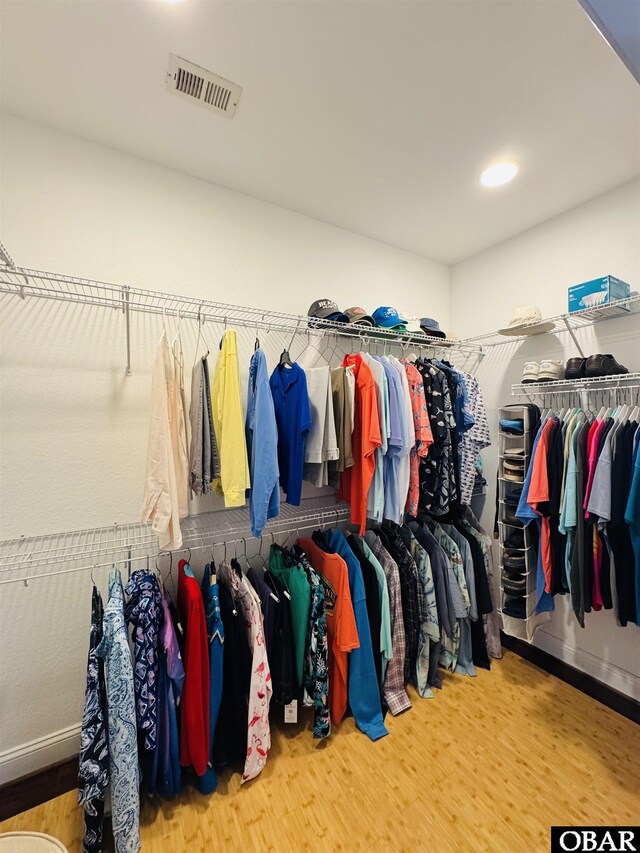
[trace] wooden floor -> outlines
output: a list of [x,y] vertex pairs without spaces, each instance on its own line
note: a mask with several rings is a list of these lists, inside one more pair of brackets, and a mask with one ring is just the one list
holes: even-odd
[[[388,853],[403,851],[504,851],[510,853],[548,851],[550,825],[635,824],[640,816],[640,729],[633,723],[509,652],[488,673],[480,670],[478,678],[444,676],[444,688],[433,700],[423,700],[412,693],[413,709],[397,718],[387,718],[390,736],[373,744],[347,719],[327,744],[312,741],[307,722],[292,726],[278,725],[267,765],[259,778],[240,789],[238,773],[222,775],[217,792],[207,799],[191,790],[175,801],[146,803],[140,819],[144,853],[196,853],[220,850],[288,853],[363,850]],[[31,829],[52,834],[64,842],[72,853],[81,852],[82,816],[74,791],[0,824],[0,830]]]

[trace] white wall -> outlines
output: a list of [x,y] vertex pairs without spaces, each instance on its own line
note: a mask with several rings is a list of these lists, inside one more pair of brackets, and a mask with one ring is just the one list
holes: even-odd
[[[194,179],[104,147],[3,114],[1,144],[0,237],[18,265],[247,305],[257,305],[304,314],[315,298],[332,297],[343,307],[359,305],[370,311],[387,304],[436,317],[448,327],[449,269],[441,264]],[[110,310],[0,295],[1,352],[0,409],[2,516],[0,538],[31,535],[137,521],[143,487],[151,368],[162,318],[133,315],[133,376],[126,377],[123,315]],[[77,732],[82,709],[90,595],[90,578],[81,574],[34,581],[28,586],[0,586],[0,782],[76,752]],[[282,334],[261,334],[272,366],[284,343]],[[253,330],[240,330],[238,343],[247,368],[253,345]],[[188,367],[193,363],[196,334],[195,323],[185,323]],[[204,337],[213,348],[222,329],[206,324]],[[214,497],[202,499],[198,509],[215,508]],[[106,571],[96,574],[105,591]],[[295,358],[306,339],[291,349]]]
[[[609,273],[629,282],[635,290],[640,289],[640,183],[637,179],[459,264],[452,268],[451,315],[458,334],[465,337],[506,326],[515,306],[537,304],[545,317],[567,311],[567,287]],[[565,599],[556,595],[556,609],[551,621],[538,630],[534,644],[627,694],[640,699],[640,628],[632,625],[620,628],[610,610],[586,614],[586,629],[580,629]],[[510,384],[520,381],[524,362],[545,357],[565,360],[578,353],[567,332],[532,337],[520,344],[507,342],[490,350],[477,371],[487,407],[491,411],[493,436],[497,436],[496,407],[510,403]],[[630,370],[640,370],[640,314],[609,320],[579,331],[579,340],[585,353],[611,352]],[[484,455],[490,488],[483,515],[484,525],[493,526],[497,445],[492,446]]]

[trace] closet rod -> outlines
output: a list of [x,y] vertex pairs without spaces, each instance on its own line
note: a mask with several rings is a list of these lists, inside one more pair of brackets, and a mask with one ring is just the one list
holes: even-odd
[[[131,344],[130,313],[135,312],[159,315],[171,315],[200,322],[215,322],[221,324],[287,332],[295,336],[323,332],[353,341],[361,341],[366,345],[377,340],[423,349],[452,349],[465,354],[484,355],[482,346],[462,340],[448,340],[419,333],[404,335],[392,330],[357,327],[356,331],[353,326],[332,321],[254,307],[231,304],[177,294],[166,293],[26,268],[0,265],[0,292],[16,295],[23,300],[33,297],[107,308],[122,312],[125,318],[127,338],[127,355],[129,356]],[[131,371],[130,358],[127,358],[127,374]]]
[[248,541],[260,541],[258,553],[261,552],[262,542],[265,537],[273,542],[276,536],[293,533],[319,526],[323,529],[331,522],[338,526],[349,522],[349,515],[340,509],[331,513],[325,513],[314,518],[306,516],[298,519],[295,525],[267,531],[259,537],[244,536],[231,539],[223,539],[198,545],[186,546],[169,551],[165,550],[152,554],[123,557],[102,562],[67,568],[58,571],[27,575],[6,579],[0,579],[0,585],[16,583],[23,583],[26,588],[34,580],[93,570],[123,564],[132,567],[133,563],[142,563],[147,566],[151,566],[151,562],[161,559],[188,552],[191,554],[196,551],[224,546],[226,551],[227,546],[242,542],[246,545]]

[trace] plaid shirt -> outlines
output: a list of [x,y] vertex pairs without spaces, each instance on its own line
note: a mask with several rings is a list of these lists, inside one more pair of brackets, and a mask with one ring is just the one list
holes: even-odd
[[404,687],[404,675],[406,648],[399,573],[397,566],[377,535],[372,531],[368,531],[364,538],[376,558],[383,568],[387,583],[391,616],[392,644],[393,655],[387,666],[383,684],[383,696],[391,714],[395,716],[411,707],[411,703]]
[[385,547],[398,567],[400,579],[402,605],[405,629],[406,654],[404,672],[405,680],[416,684],[416,670],[421,622],[427,619],[427,610],[418,576],[417,568],[400,535],[399,526],[389,520],[385,520],[380,528],[380,534]]

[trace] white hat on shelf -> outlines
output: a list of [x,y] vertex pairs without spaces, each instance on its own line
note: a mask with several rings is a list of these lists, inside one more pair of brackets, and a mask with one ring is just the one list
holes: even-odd
[[515,309],[508,327],[499,330],[500,335],[513,336],[525,336],[541,334],[555,329],[555,323],[548,321],[542,321],[542,315],[539,307],[531,305],[520,307]]

